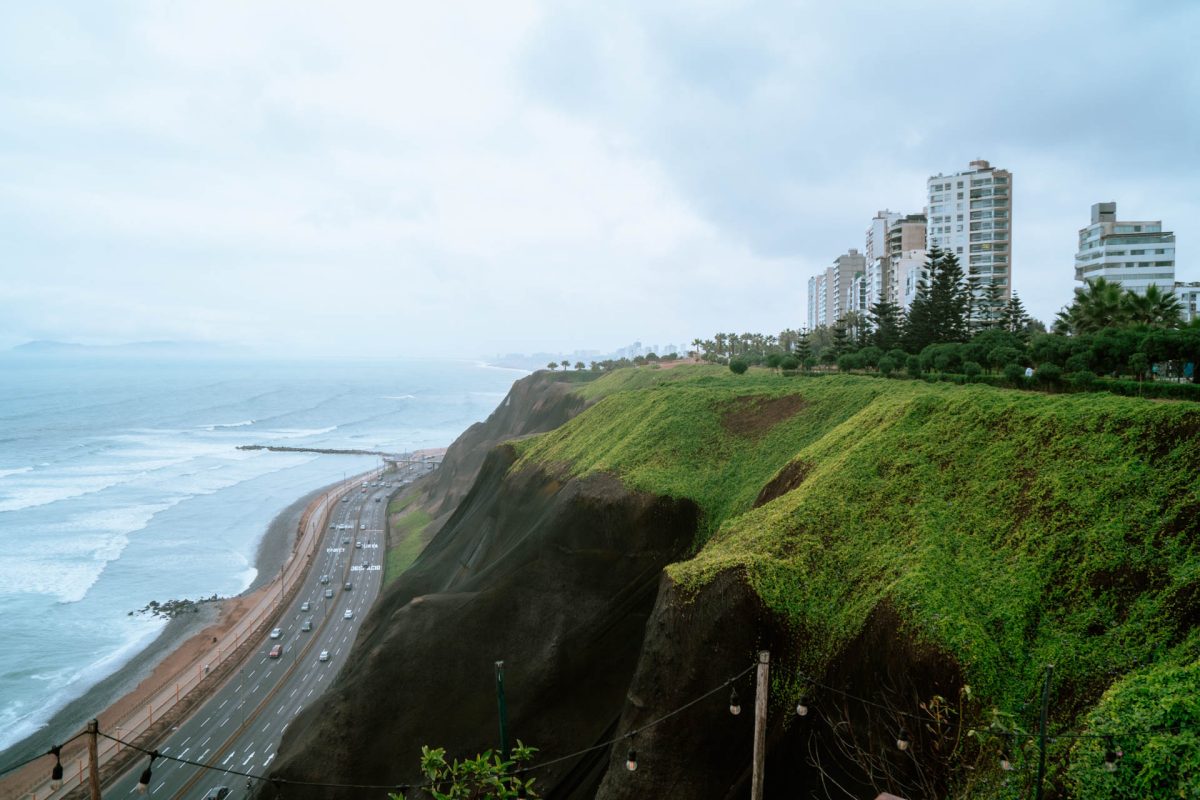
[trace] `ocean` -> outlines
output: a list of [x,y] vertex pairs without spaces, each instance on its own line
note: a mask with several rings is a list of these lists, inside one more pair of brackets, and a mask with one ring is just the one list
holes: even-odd
[[257,548],[273,517],[306,493],[375,467],[377,457],[238,450],[237,445],[254,444],[399,452],[447,445],[470,424],[488,416],[522,372],[470,362],[420,361],[217,361],[155,362],[107,359],[0,357],[0,752],[42,728],[54,713],[127,663],[162,631],[166,621],[135,612],[151,601],[237,595],[255,581]]

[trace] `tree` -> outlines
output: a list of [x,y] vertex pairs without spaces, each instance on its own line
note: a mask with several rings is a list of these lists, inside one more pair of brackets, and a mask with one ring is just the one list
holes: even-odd
[[735,374],[740,375],[745,373],[748,369],[749,365],[744,359],[736,358],[729,361],[729,369]]
[[577,361],[574,366],[577,371],[581,371],[585,368],[585,364],[581,361]]
[[907,348],[919,352],[931,344],[966,341],[970,311],[970,292],[966,284],[957,257],[954,253],[934,247],[930,250],[926,264],[917,285],[917,292],[909,309],[905,335]]
[[802,362],[793,354],[789,354],[781,357],[779,367],[785,372],[793,372],[799,368]]
[[552,361],[547,363],[547,368],[553,371],[557,370],[558,366],[557,362]]
[[1119,283],[1109,282],[1106,278],[1101,277],[1086,281],[1084,289],[1078,292],[1072,304],[1057,315],[1055,323],[1056,332],[1072,334],[1093,333],[1104,328],[1123,326],[1126,321],[1126,305],[1122,300],[1122,291]]
[[889,351],[899,346],[902,332],[901,326],[902,320],[901,311],[897,305],[886,300],[881,300],[872,306],[870,310],[870,321],[874,329],[872,334],[873,344],[884,351]]
[[1174,293],[1161,291],[1156,283],[1147,287],[1145,294],[1141,295],[1129,290],[1125,291],[1121,298],[1126,322],[1133,325],[1143,324],[1151,327],[1168,328],[1180,327],[1182,321],[1182,305]]
[[813,355],[812,348],[809,341],[809,335],[807,331],[802,331],[796,337],[794,353],[802,365]]
[[843,317],[836,321],[832,331],[832,348],[835,359],[849,352],[852,348],[851,340],[848,329]]
[[1004,298],[1003,290],[999,282],[994,278],[986,287],[983,296],[978,303],[978,327],[983,331],[998,329],[1004,326],[1005,311],[1008,304]]
[[570,364],[570,363],[567,359],[563,359],[560,363],[563,369],[565,370],[569,368]]
[[705,342],[699,338],[694,338],[691,343],[693,348],[694,358],[700,359],[704,354]]
[[[476,757],[448,762],[445,749],[423,746],[421,753],[421,770],[428,782],[427,787],[420,787],[436,800],[506,800],[519,797],[535,798],[539,797],[533,786],[536,779],[524,780],[514,773],[520,765],[530,760],[537,750],[518,742],[509,759],[504,761],[499,754],[488,751]],[[406,794],[401,793],[389,793],[390,800],[406,800]]]

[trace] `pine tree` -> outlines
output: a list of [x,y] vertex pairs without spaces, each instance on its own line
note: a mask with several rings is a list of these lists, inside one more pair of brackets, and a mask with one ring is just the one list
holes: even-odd
[[1003,295],[1003,290],[997,280],[993,279],[988,285],[982,302],[981,329],[986,330],[998,329],[1003,327],[1006,304]]
[[908,311],[904,338],[906,349],[911,353],[918,353],[926,346],[935,341],[935,333],[933,329],[931,297],[931,282],[939,267],[944,252],[934,245],[928,252],[926,262],[917,282],[915,294]]
[[836,321],[832,331],[833,340],[831,348],[835,357],[845,354],[851,351],[852,347],[851,340],[843,317]]
[[1003,308],[1000,319],[1000,327],[1004,330],[1017,334],[1023,338],[1027,338],[1029,334],[1029,325],[1031,320],[1024,308],[1019,296],[1014,292],[1011,298]]
[[887,300],[881,300],[870,308],[870,320],[874,328],[873,339],[872,343],[886,352],[901,345],[901,313],[899,307]]
[[801,331],[795,338],[794,354],[798,358],[802,365],[806,363],[808,359],[812,357],[812,349],[809,340],[809,333],[806,331]]
[[970,293],[956,255],[950,251],[942,251],[940,260],[931,280],[930,293],[931,318],[934,343],[961,342],[969,339]]

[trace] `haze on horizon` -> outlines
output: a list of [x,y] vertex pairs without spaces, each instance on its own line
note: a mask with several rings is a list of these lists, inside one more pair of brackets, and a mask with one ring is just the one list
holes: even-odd
[[153,339],[226,343],[271,353],[435,355],[611,349],[633,341],[686,343],[721,330],[774,332],[803,326],[807,278],[862,239],[876,210],[921,211],[927,177],[983,158],[1014,173],[1014,286],[1033,315],[1047,322],[1071,298],[1075,239],[1094,202],[1116,200],[1122,218],[1159,219],[1178,235],[1177,279],[1200,280],[1200,73],[1192,54],[1200,4],[1189,2],[860,2],[551,3],[527,1],[460,5],[241,3],[7,4],[0,18],[0,350],[34,339],[106,344]]

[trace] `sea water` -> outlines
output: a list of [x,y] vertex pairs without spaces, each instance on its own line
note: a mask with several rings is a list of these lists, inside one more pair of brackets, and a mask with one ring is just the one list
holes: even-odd
[[378,466],[376,457],[238,450],[238,445],[254,444],[396,452],[448,445],[466,426],[487,416],[521,373],[470,362],[270,362],[242,360],[153,363],[113,359],[0,357],[0,752],[38,730],[58,710],[128,662],[160,633],[166,621],[135,612],[151,601],[236,595],[254,582],[256,551],[271,520],[303,494]]

